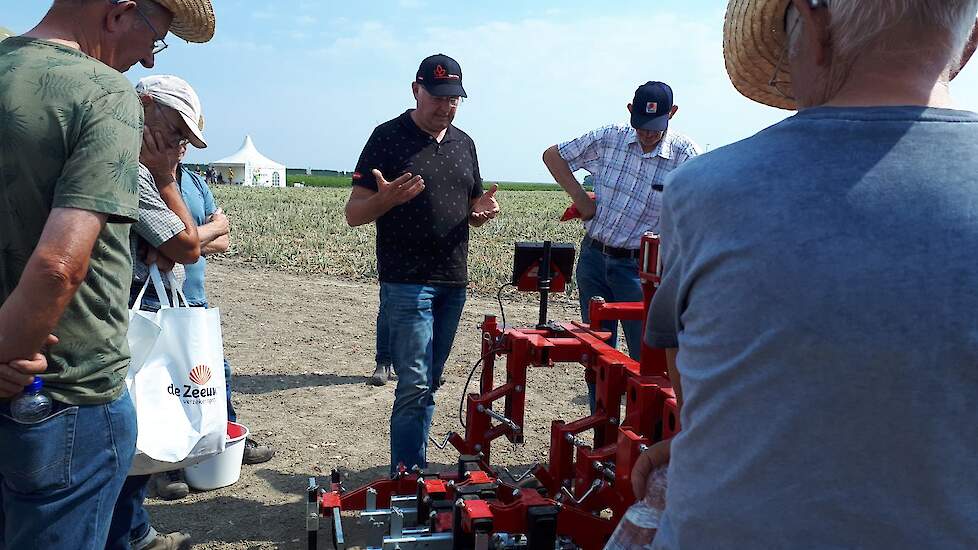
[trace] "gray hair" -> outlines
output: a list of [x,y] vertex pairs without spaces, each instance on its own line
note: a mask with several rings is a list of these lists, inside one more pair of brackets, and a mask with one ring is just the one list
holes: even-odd
[[[826,0],[831,16],[830,31],[834,39],[835,55],[842,60],[852,59],[858,52],[868,47],[878,46],[879,39],[887,30],[904,22],[911,21],[924,28],[930,28],[945,32],[947,36],[946,48],[953,53],[952,64],[956,64],[974,26],[978,12],[978,0]],[[800,25],[795,25],[799,15],[789,8],[787,17],[788,31],[797,30],[790,35],[791,49],[795,50],[800,32]]]

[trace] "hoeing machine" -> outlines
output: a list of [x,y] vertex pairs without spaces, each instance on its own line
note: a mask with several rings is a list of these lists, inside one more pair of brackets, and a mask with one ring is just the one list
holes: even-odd
[[[628,507],[634,502],[630,474],[639,455],[652,443],[672,437],[679,429],[677,402],[666,373],[665,351],[643,346],[638,363],[608,344],[610,333],[601,330],[602,320],[644,321],[660,277],[659,238],[649,233],[642,240],[638,265],[644,292],[644,302],[610,304],[597,297],[589,305],[590,323],[547,321],[548,293],[562,290],[573,266],[574,246],[546,243],[517,243],[513,286],[541,293],[539,325],[528,328],[512,328],[499,323],[496,316],[487,315],[481,325],[482,355],[473,372],[481,365],[478,392],[465,395],[464,434],[452,432],[440,447],[450,444],[460,453],[457,470],[437,474],[401,467],[395,475],[349,491],[343,487],[339,473],[334,470],[329,483],[321,486],[315,477],[310,479],[306,516],[309,548],[317,548],[321,522],[330,524],[335,548],[346,548],[341,511],[357,511],[357,524],[365,530],[368,546],[385,549],[544,550],[580,548],[586,550],[602,548]],[[552,421],[549,461],[520,474],[492,466],[494,441],[504,438],[515,444],[523,442],[528,369],[569,362],[584,365],[587,379],[596,385],[596,412],[574,421]]]

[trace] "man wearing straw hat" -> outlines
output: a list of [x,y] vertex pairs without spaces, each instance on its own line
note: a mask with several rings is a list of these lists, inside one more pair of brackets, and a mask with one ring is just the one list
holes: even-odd
[[[693,140],[668,127],[678,110],[671,86],[662,82],[647,82],[636,89],[633,100],[627,106],[631,125],[611,125],[594,130],[576,139],[548,148],[542,158],[556,181],[571,197],[584,222],[587,232],[582,242],[577,277],[582,318],[588,323],[590,300],[599,296],[614,302],[642,301],[644,297],[638,270],[640,240],[646,232],[658,230],[662,187],[669,173],[700,152]],[[622,321],[629,355],[637,361],[641,352],[642,325],[641,321]],[[594,194],[587,194],[572,172],[583,169],[593,174]],[[611,332],[610,345],[618,347],[617,321],[604,322],[604,329]],[[592,412],[596,406],[594,381],[588,381],[589,402]]]
[[978,416],[978,330],[978,261],[978,114],[956,109],[949,90],[950,74],[961,68],[960,53],[975,23],[978,0],[731,0],[727,10],[724,43],[725,65],[735,87],[753,101],[800,112],[752,137],[694,160],[675,172],[665,192],[662,220],[664,274],[650,313],[646,339],[650,345],[671,350],[673,382],[681,402],[682,432],[669,444],[654,446],[632,474],[637,484],[651,465],[671,459],[666,507],[653,547],[657,548],[973,548],[978,542]]
[[132,267],[128,247],[129,225],[138,217],[137,174],[142,114],[130,83],[119,73],[138,63],[151,68],[169,30],[191,41],[207,41],[213,33],[213,11],[205,0],[115,1],[57,0],[38,25],[23,36],[6,38],[0,45],[0,192],[0,350],[0,398],[11,398],[42,369],[18,366],[19,377],[11,369],[13,359],[35,357],[47,339],[44,391],[53,401],[51,415],[31,425],[14,422],[7,403],[0,404],[0,548],[68,548],[99,549],[105,547],[113,503],[131,464],[136,434],[135,415],[123,381],[129,358],[126,342],[128,284]]

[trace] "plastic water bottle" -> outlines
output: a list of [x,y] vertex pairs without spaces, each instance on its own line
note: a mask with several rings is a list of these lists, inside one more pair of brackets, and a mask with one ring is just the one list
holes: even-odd
[[41,378],[35,376],[33,382],[25,388],[22,394],[13,399],[10,403],[10,412],[13,419],[21,423],[28,424],[36,423],[47,417],[52,412],[52,402],[50,398],[41,393],[43,386],[43,382]]
[[665,497],[667,482],[667,465],[658,467],[651,472],[647,480],[645,498],[632,505],[624,515],[615,531],[605,547],[605,550],[624,550],[651,549],[653,539],[659,526],[662,514],[665,508]]

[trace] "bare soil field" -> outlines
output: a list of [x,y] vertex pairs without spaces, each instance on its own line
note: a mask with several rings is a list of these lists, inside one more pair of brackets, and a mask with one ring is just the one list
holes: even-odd
[[[365,385],[374,363],[374,330],[378,290],[376,283],[349,281],[326,276],[302,276],[221,258],[211,261],[208,274],[209,298],[222,312],[225,350],[233,369],[233,400],[240,419],[257,439],[278,449],[276,456],[264,465],[244,466],[240,482],[223,490],[195,493],[177,503],[149,499],[146,504],[155,527],[162,532],[180,530],[192,534],[197,549],[305,548],[303,493],[309,476],[327,476],[333,467],[342,470],[346,487],[351,489],[387,473],[389,458],[389,417],[393,399],[393,383],[377,388]],[[498,444],[494,449],[495,464],[527,466],[546,459],[551,421],[558,418],[571,419],[586,415],[586,393],[581,366],[563,365],[532,371],[528,385],[528,415],[525,445],[514,448]],[[445,370],[445,385],[438,391],[438,407],[431,432],[440,441],[449,431],[461,430],[457,418],[459,400],[470,368],[480,355],[478,324],[486,313],[499,314],[495,296],[470,294],[452,353]],[[510,293],[505,312],[509,324],[526,325],[535,323],[537,310],[533,300]],[[551,301],[551,319],[578,320],[577,301],[559,295]],[[433,467],[454,465],[458,455],[450,448],[438,451],[433,445],[428,457]]]

